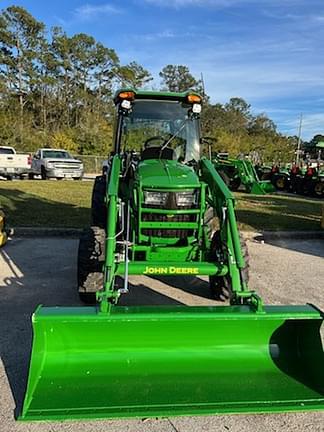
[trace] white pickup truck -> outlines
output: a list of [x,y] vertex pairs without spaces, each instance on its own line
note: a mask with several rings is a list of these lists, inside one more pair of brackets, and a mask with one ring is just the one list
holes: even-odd
[[67,151],[58,149],[42,148],[37,151],[34,155],[32,161],[31,171],[28,178],[32,178],[36,175],[40,175],[42,179],[55,178],[59,180],[65,178],[81,179],[83,175],[83,162],[72,157]]
[[10,180],[14,177],[22,177],[30,172],[31,164],[31,154],[17,154],[13,147],[5,146],[0,146],[0,176],[4,177]]

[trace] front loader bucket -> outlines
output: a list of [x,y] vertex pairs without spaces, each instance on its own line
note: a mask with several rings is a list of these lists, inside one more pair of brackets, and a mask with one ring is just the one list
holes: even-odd
[[254,182],[252,186],[251,193],[254,194],[266,194],[275,192],[275,188],[271,182],[266,180],[261,180],[263,181]]
[[84,418],[153,417],[183,415],[310,410],[324,409],[324,358],[320,330],[323,318],[320,312],[312,306],[265,306],[265,313],[255,313],[247,306],[201,307],[149,307],[114,307],[111,315],[101,313],[95,308],[40,308],[33,317],[34,337],[28,384],[21,420],[70,419]]
[[260,195],[264,194],[273,193],[275,190],[275,188],[270,181],[263,180],[261,181],[256,181],[252,183],[251,194]]

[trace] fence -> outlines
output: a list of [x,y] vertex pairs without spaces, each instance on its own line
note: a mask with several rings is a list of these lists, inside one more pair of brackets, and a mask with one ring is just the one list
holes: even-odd
[[102,172],[102,166],[103,162],[108,158],[104,156],[83,155],[72,155],[76,158],[82,161],[84,165],[84,172],[87,173],[94,173],[98,174]]

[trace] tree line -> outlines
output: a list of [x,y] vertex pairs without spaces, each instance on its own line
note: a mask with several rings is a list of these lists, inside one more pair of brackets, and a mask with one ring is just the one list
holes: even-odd
[[[123,65],[114,49],[108,48],[89,35],[81,33],[70,36],[60,27],[54,27],[49,30],[25,9],[18,6],[11,6],[1,11],[0,16],[0,145],[10,145],[21,151],[32,151],[40,147],[48,146],[67,149],[74,153],[106,155],[111,149],[113,123],[113,96],[116,89],[122,86],[130,86],[136,88],[149,88],[153,79],[151,73],[135,61]],[[202,121],[203,135],[211,138],[212,151],[227,151],[234,156],[241,154],[256,154],[265,160],[293,160],[297,137],[287,137],[278,132],[274,123],[265,114],[253,115],[250,106],[243,98],[233,98],[226,104],[212,104],[204,90],[202,81],[194,77],[186,65],[166,65],[159,73],[161,80],[160,89],[172,91],[182,91],[193,89],[203,94],[204,102]]]

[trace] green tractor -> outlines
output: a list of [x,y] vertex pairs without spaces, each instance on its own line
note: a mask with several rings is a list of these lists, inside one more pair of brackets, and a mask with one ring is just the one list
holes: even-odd
[[[160,417],[182,415],[318,410],[324,409],[324,358],[320,330],[323,320],[323,313],[314,306],[264,306],[260,297],[249,289],[247,251],[238,231],[234,209],[234,199],[211,161],[201,156],[199,119],[202,99],[195,93],[160,93],[126,89],[118,92],[115,99],[117,113],[114,140],[114,151],[109,161],[106,175],[97,179],[93,194],[92,226],[84,232],[79,245],[79,293],[82,300],[95,304],[82,307],[39,307],[33,315],[34,336],[28,384],[21,419],[26,420],[136,417]],[[211,289],[216,297],[228,298],[229,304],[206,306],[167,305],[163,306],[118,306],[120,296],[126,296],[130,289],[129,275],[166,276],[209,276]],[[210,224],[209,212],[216,217],[217,223]]]
[[260,180],[256,171],[251,161],[247,159],[237,159],[229,158],[227,153],[219,153],[213,161],[215,167],[228,187],[233,191],[237,191],[242,184],[246,192],[253,194],[261,195],[275,192],[275,188],[272,184],[270,180]]

